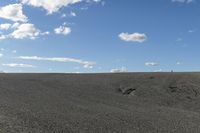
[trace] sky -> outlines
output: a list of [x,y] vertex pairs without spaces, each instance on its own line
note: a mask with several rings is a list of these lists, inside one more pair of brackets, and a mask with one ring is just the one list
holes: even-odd
[[199,0],[107,0],[5,0],[0,0],[0,71],[4,72],[19,73],[80,73],[129,72],[167,72],[172,70],[177,72],[182,71],[200,71],[200,62],[198,57],[200,57],[200,2]]

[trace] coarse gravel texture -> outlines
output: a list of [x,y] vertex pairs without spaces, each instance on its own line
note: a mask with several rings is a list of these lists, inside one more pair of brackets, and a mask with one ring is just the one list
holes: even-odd
[[200,133],[200,73],[129,73],[107,74],[6,74],[2,73],[0,76],[0,133]]

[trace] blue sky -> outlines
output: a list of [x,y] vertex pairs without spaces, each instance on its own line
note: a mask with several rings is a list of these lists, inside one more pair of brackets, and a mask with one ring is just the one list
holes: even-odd
[[200,71],[200,63],[198,57],[200,57],[200,36],[200,0],[152,0],[151,2],[148,0],[56,0],[58,1],[50,0],[0,0],[0,61],[0,70],[7,72],[59,72],[63,73],[80,72],[84,72],[88,73],[93,72],[137,72],[172,71]]

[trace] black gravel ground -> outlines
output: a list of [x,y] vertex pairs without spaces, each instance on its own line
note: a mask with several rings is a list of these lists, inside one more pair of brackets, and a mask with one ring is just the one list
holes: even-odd
[[0,74],[0,133],[200,133],[200,73],[125,73],[123,74]]

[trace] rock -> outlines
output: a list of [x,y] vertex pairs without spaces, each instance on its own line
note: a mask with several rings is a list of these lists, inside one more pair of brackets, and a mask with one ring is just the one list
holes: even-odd
[[135,88],[127,87],[123,87],[125,88],[120,87],[119,90],[123,95],[128,95],[135,94],[133,93],[137,90]]

